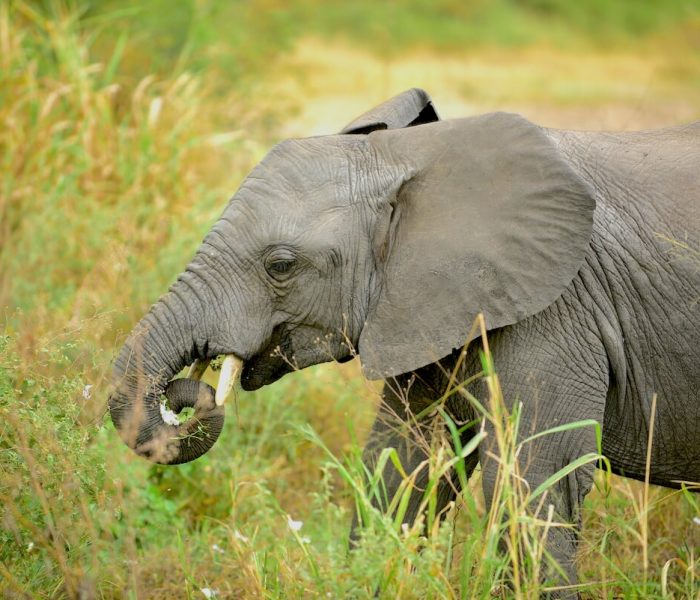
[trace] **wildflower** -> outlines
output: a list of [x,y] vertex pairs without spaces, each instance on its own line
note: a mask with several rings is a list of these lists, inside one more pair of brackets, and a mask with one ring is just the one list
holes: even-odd
[[248,543],[249,539],[238,531],[239,530],[234,530],[233,535],[234,539],[235,539],[244,543]]
[[292,531],[297,532],[300,530],[303,524],[303,521],[297,521],[292,519],[291,516],[288,516],[287,521],[288,526]]
[[209,588],[201,588],[200,590],[204,595],[207,599],[215,598],[218,594],[218,590],[213,589]]
[[693,521],[696,525],[700,525],[700,516],[697,516],[693,518]]
[[305,544],[309,544],[311,541],[309,537],[308,537],[305,536],[300,538],[301,543]]
[[28,553],[32,551],[34,547],[34,542],[29,542],[27,545],[27,549],[26,547],[27,553]]
[[216,544],[213,544],[211,547],[214,552],[220,553],[224,553],[224,550]]
[[82,394],[84,399],[89,400],[91,397],[91,388],[94,386],[91,384],[86,384],[83,389]]

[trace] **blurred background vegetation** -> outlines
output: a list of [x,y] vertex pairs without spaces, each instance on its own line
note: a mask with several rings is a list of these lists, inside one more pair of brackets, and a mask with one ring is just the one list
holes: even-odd
[[[493,560],[492,574],[500,574],[499,559],[478,554],[486,531],[476,475],[473,499],[459,510],[456,532],[443,529],[419,556],[417,537],[371,539],[348,561],[344,539],[353,498],[340,467],[354,464],[376,406],[376,387],[361,380],[357,365],[324,365],[295,374],[260,392],[239,395],[237,418],[230,418],[216,448],[197,462],[177,468],[152,467],[129,453],[104,415],[110,360],[131,327],[177,276],[244,176],[273,143],[287,136],[331,133],[374,104],[411,86],[425,87],[444,118],[496,110],[515,110],[544,125],[578,128],[632,129],[669,125],[700,118],[700,5],[694,0],[518,0],[397,0],[386,2],[157,0],[5,1],[0,3],[0,496],[0,592],[3,597],[159,598],[216,597],[371,597],[378,586],[387,597],[491,597],[487,576],[474,585],[472,559]],[[588,596],[691,597],[698,593],[700,541],[697,500],[679,493],[655,489],[642,507],[637,484],[616,477],[612,490],[593,492],[587,502],[580,568]],[[288,517],[305,522],[299,533],[288,528]]]

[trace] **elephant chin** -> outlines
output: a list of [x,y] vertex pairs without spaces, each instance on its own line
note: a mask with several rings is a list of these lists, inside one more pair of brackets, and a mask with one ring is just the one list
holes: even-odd
[[282,358],[277,356],[270,356],[269,353],[262,353],[245,362],[241,375],[240,381],[242,389],[249,391],[253,391],[258,389],[265,385],[273,383],[286,374],[295,370],[289,363]]

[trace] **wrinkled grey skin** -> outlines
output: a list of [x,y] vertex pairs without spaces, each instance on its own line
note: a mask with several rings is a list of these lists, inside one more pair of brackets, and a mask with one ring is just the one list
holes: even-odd
[[[515,115],[501,114],[440,122],[425,92],[412,89],[365,114],[338,135],[289,141],[277,145],[246,179],[182,275],[131,334],[117,360],[109,409],[123,439],[139,453],[159,462],[176,463],[196,458],[214,443],[224,416],[212,403],[212,389],[204,383],[178,379],[166,393],[180,405],[192,405],[198,396],[197,416],[178,431],[162,422],[157,401],[171,377],[192,360],[233,353],[246,360],[241,385],[253,391],[292,370],[325,361],[350,359],[357,348],[367,376],[386,379],[383,403],[367,444],[365,459],[370,466],[383,447],[396,447],[408,471],[426,459],[425,440],[434,431],[435,413],[410,429],[400,425],[440,397],[477,313],[485,314],[491,349],[507,403],[522,402],[521,435],[588,418],[603,425],[603,450],[616,472],[643,480],[653,395],[658,393],[650,468],[651,482],[676,487],[679,481],[700,481],[700,263],[680,245],[700,248],[700,124],[639,133],[588,133],[543,129]],[[519,460],[527,483],[532,489],[566,464],[597,448],[592,427],[542,437],[527,446]],[[578,525],[578,510],[592,483],[594,465],[587,464],[559,482],[550,498],[560,518]],[[553,529],[547,548],[562,566],[569,583],[575,583],[576,529]],[[466,462],[470,471],[480,460],[487,502],[493,494],[496,471],[491,434]],[[471,344],[458,376],[464,379],[480,370],[477,343]],[[466,400],[453,395],[446,407],[456,420],[476,417]],[[440,509],[455,496],[455,486],[446,480],[440,489]],[[389,466],[384,476],[391,494],[401,480]],[[417,517],[418,491],[408,510],[408,520]],[[480,382],[470,391],[483,400],[487,393]]]

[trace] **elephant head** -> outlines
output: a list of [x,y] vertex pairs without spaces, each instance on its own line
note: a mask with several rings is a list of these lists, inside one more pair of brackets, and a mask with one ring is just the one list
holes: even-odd
[[[220,384],[218,399],[210,386],[194,379],[171,379],[186,365],[224,354],[231,357],[228,366],[242,363],[241,385],[249,391],[274,381],[287,372],[329,360],[347,361],[358,349],[366,375],[376,378],[397,375],[437,360],[464,344],[473,319],[482,311],[490,328],[505,326],[543,309],[559,296],[577,272],[591,233],[593,201],[589,190],[542,129],[515,115],[497,114],[454,121],[439,121],[426,93],[412,89],[370,111],[346,127],[341,134],[281,142],[249,174],[177,281],[133,330],[116,360],[109,411],[123,439],[137,452],[157,462],[178,463],[194,459],[211,448],[223,424],[223,409],[220,405],[231,378]],[[164,394],[174,411],[194,405],[196,414],[183,425],[165,423],[161,401]]]

